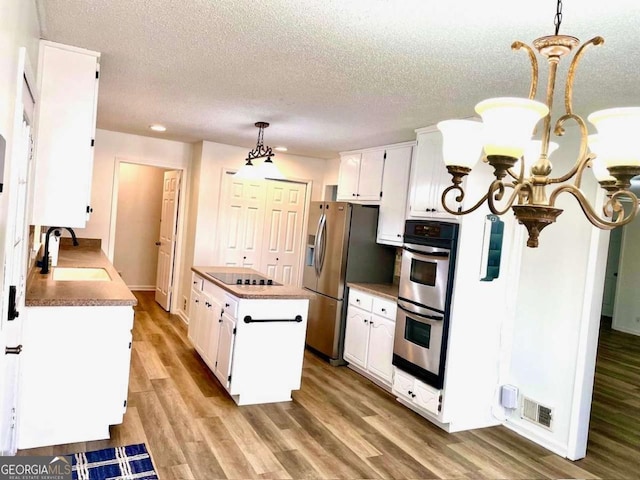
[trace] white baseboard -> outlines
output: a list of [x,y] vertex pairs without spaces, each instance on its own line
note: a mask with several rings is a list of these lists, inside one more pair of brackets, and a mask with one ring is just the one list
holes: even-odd
[[547,438],[523,424],[511,422],[508,419],[503,425],[507,428],[556,454],[566,458],[568,453],[568,446]]
[[631,334],[636,336],[640,336],[640,331],[635,330],[615,325],[612,325],[612,329],[624,333]]
[[131,290],[140,291],[155,291],[157,286],[153,285],[128,285],[127,283],[127,287]]
[[185,313],[181,310],[177,310],[175,314],[179,317],[180,317],[183,322],[188,325],[189,324],[189,320]]

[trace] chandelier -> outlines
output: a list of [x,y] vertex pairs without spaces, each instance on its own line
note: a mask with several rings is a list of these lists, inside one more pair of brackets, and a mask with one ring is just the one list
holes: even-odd
[[[589,136],[586,122],[573,111],[572,92],[576,68],[587,47],[601,45],[605,39],[597,36],[581,45],[577,38],[558,34],[562,16],[562,1],[558,0],[555,18],[555,35],[534,39],[533,46],[548,62],[549,72],[545,103],[535,101],[538,79],[538,60],[533,49],[518,40],[510,46],[515,50],[523,50],[529,55],[532,71],[531,85],[528,98],[503,97],[484,100],[476,105],[475,110],[482,118],[482,123],[470,120],[446,120],[437,125],[443,136],[443,158],[448,171],[452,177],[452,185],[445,189],[441,198],[444,209],[451,214],[464,215],[473,212],[486,202],[492,213],[500,216],[511,209],[519,222],[527,228],[529,235],[527,247],[537,247],[539,232],[548,225],[554,223],[563,210],[555,206],[556,199],[565,192],[575,197],[587,219],[595,226],[602,229],[610,229],[627,224],[634,219],[638,211],[638,198],[629,189],[632,177],[640,174],[640,108],[633,107],[608,109],[595,112],[586,118],[597,128],[597,134]],[[553,130],[556,136],[564,135],[564,124],[569,121],[576,122],[580,132],[580,146],[576,161],[569,171],[558,177],[551,177],[552,165],[548,158],[557,145],[550,141],[552,125],[551,116],[557,69],[560,59],[578,47],[570,64],[565,85],[564,105],[565,113],[556,120]],[[461,205],[465,195],[463,184],[464,177],[470,173],[479,156],[482,146],[485,154],[483,161],[493,167],[495,179],[490,184],[487,192],[477,203],[466,210],[448,205],[446,201],[455,195],[454,201]],[[581,189],[582,176],[587,166],[591,168],[596,179],[607,194],[601,214],[597,213]],[[531,141],[535,127],[543,118],[542,141]],[[530,169],[526,169],[525,160],[537,159]],[[630,202],[626,208],[623,203],[625,199]],[[548,196],[547,187],[552,189]]]
[[[253,125],[259,129],[257,143],[256,147],[248,153],[245,165],[235,173],[235,176],[242,178],[262,179],[266,178],[279,179],[285,178],[271,159],[274,155],[272,148],[268,146],[265,147],[263,137],[265,128],[269,127],[269,123],[265,122],[257,122]],[[253,164],[252,160],[266,157],[266,159],[259,168]]]

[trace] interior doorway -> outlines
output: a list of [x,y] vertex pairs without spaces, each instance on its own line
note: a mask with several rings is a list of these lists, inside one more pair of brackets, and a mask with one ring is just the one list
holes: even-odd
[[612,229],[610,236],[606,268],[602,307],[602,316],[608,317],[612,318],[614,313],[615,297],[618,275],[623,227]]
[[[115,214],[115,221],[112,221],[113,237],[113,264],[127,285],[131,290],[154,291],[162,292],[158,301],[165,310],[171,311],[171,303],[177,229],[181,171],[157,166],[120,161],[117,165],[117,186],[114,190]],[[173,186],[168,199],[166,194],[167,176],[169,186]],[[164,229],[162,217],[166,217]]]

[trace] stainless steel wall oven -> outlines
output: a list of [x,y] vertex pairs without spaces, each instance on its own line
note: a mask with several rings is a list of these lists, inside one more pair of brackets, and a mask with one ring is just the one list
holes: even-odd
[[408,220],[405,225],[404,241],[394,344],[393,364],[436,388],[443,387],[451,300],[459,224],[454,223],[420,220]]

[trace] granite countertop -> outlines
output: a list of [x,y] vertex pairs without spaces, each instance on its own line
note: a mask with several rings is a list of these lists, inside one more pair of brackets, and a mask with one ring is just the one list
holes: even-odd
[[48,274],[40,274],[40,267],[32,267],[27,280],[27,287],[25,305],[29,307],[46,306],[133,306],[137,304],[137,299],[131,292],[101,249],[101,240],[85,239],[78,239],[80,245],[76,247],[71,245],[71,239],[63,238],[60,246],[57,267],[83,267],[104,268],[112,279],[105,281],[59,281],[53,280],[53,272],[56,267],[51,267]]
[[271,286],[261,285],[228,285],[213,277],[207,274],[207,272],[227,273],[240,273],[264,275],[259,272],[250,268],[238,267],[210,266],[194,266],[191,270],[233,295],[239,298],[248,299],[310,299],[312,296],[311,292],[300,288],[288,285]]
[[351,288],[355,288],[371,294],[386,298],[391,300],[396,301],[398,297],[399,287],[397,283],[387,284],[364,283],[354,282],[348,282],[347,286]]

